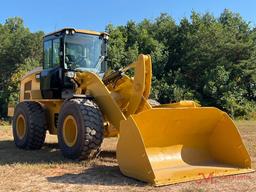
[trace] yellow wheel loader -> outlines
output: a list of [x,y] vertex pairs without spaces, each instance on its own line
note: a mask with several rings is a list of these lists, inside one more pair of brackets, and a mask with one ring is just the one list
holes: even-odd
[[[117,71],[107,70],[107,44],[108,34],[85,30],[78,30],[71,28],[67,28],[44,36],[44,58],[43,67],[34,70],[25,75],[21,81],[20,102],[15,109],[13,117],[13,134],[16,147],[24,149],[40,149],[44,143],[46,132],[57,135],[61,152],[65,157],[73,159],[89,159],[95,157],[99,152],[103,138],[118,136],[117,153],[117,158],[121,172],[127,176],[147,182],[157,186],[189,181],[199,179],[203,179],[202,175],[219,176],[251,172],[251,161],[238,130],[231,119],[225,112],[213,107],[201,107],[193,101],[181,101],[177,103],[153,106],[147,101],[150,93],[152,72],[151,59],[149,55],[139,55],[137,61]],[[134,70],[133,77],[126,74],[127,70]]]

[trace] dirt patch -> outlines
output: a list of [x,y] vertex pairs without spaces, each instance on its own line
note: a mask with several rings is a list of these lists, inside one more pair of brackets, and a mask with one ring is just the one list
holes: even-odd
[[[9,191],[69,191],[156,191],[174,191],[189,192],[196,191],[200,192],[209,191],[256,191],[256,173],[238,175],[215,178],[213,178],[208,175],[204,175],[201,180],[155,188],[145,183],[122,175],[118,167],[115,150],[117,140],[115,138],[105,139],[103,144],[102,151],[97,159],[87,162],[81,162],[71,161],[63,158],[57,144],[56,136],[47,136],[46,142],[42,149],[38,151],[27,151],[17,149],[12,141],[11,130],[9,126],[0,127],[0,128],[0,192]],[[243,121],[237,123],[238,127],[251,156],[254,169],[256,166],[256,121]]]

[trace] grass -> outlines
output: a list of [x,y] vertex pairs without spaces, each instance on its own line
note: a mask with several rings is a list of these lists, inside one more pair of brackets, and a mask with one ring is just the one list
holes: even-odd
[[[256,188],[255,178],[256,180],[256,173],[247,174],[234,177],[216,178],[214,183],[211,183],[202,181],[200,184],[196,182],[191,182],[155,188],[145,183],[123,176],[119,170],[116,158],[115,149],[117,140],[115,138],[105,139],[102,147],[102,151],[97,159],[87,162],[81,162],[71,161],[63,158],[57,144],[56,136],[47,136],[46,142],[42,149],[38,151],[30,151],[20,150],[16,148],[13,142],[10,126],[0,126],[0,192],[9,191],[76,191],[145,191],[170,191],[191,192],[226,191],[254,191]],[[252,159],[253,167],[256,168],[256,121],[237,121],[236,123]]]

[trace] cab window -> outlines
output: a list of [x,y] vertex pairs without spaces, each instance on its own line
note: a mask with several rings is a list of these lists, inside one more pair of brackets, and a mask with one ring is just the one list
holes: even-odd
[[44,69],[47,69],[57,67],[60,65],[60,39],[56,39],[52,40],[49,40],[44,42]]
[[56,67],[60,65],[60,39],[57,39],[53,40],[53,67]]
[[51,68],[52,64],[52,40],[48,40],[50,41],[45,41],[44,44],[44,69],[46,69]]

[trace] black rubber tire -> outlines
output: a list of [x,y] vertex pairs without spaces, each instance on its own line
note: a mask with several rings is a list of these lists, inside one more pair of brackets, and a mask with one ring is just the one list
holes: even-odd
[[[45,111],[42,106],[38,103],[33,101],[25,101],[18,104],[15,109],[13,120],[13,134],[15,145],[19,148],[24,149],[28,149],[32,150],[41,149],[44,143],[46,135],[46,128],[47,128]],[[16,122],[19,115],[23,115],[25,121],[26,129],[25,134],[23,138],[19,138],[17,134],[17,131]]]
[[[72,159],[76,159],[81,160],[90,159],[96,156],[100,151],[100,147],[104,137],[103,118],[102,113],[96,103],[91,100],[82,98],[70,99],[72,100],[65,101],[60,111],[58,119],[58,143],[64,157]],[[74,145],[71,147],[66,144],[63,137],[63,125],[65,119],[68,115],[72,115],[76,122],[78,131],[77,138]]]

